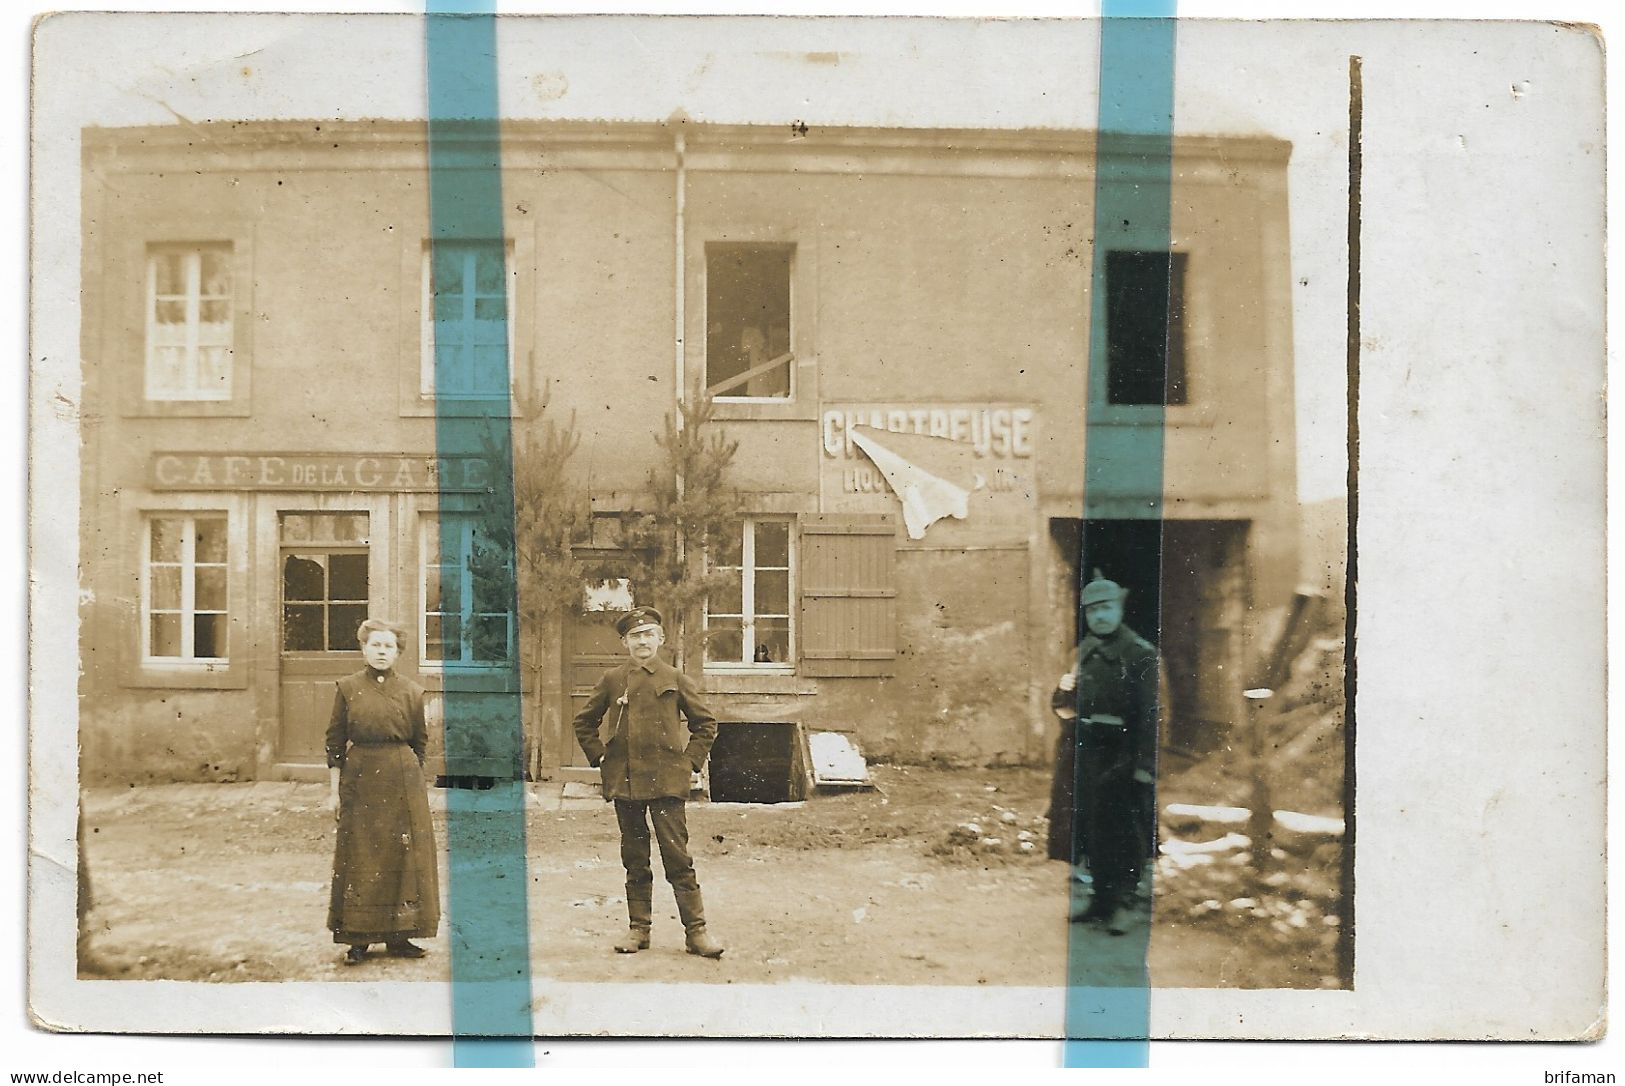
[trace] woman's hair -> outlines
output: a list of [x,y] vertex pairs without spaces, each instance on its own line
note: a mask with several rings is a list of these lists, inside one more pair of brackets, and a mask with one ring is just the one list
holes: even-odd
[[372,634],[376,632],[388,632],[394,635],[398,646],[404,646],[404,628],[400,625],[390,621],[374,618],[369,618],[359,626],[357,633],[358,644],[364,645]]

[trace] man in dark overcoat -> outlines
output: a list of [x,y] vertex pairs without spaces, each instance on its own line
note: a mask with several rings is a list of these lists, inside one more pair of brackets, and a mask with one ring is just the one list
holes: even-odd
[[667,880],[672,886],[685,931],[687,952],[709,958],[721,957],[724,949],[707,931],[700,888],[689,851],[685,807],[692,775],[702,769],[717,735],[716,717],[702,700],[697,685],[658,655],[664,638],[662,614],[653,607],[637,607],[617,621],[616,628],[628,650],[629,660],[605,673],[572,725],[590,765],[599,767],[604,797],[614,804],[621,837],[621,857],[625,870],[630,932],[613,947],[620,954],[649,948],[652,913],[651,822]]
[[1124,589],[1097,573],[1082,591],[1081,603],[1089,632],[1078,647],[1075,666],[1064,675],[1052,695],[1052,708],[1061,721],[1050,809],[1049,857],[1075,865],[1085,861],[1093,887],[1088,908],[1073,919],[1104,924],[1113,935],[1126,932],[1134,892],[1153,841],[1155,814],[1154,784],[1159,740],[1159,667],[1156,649],[1122,622]]

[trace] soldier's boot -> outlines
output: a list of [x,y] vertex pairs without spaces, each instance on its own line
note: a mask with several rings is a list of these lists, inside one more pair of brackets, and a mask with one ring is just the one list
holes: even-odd
[[688,953],[713,959],[722,957],[725,947],[708,934],[704,913],[703,900],[699,889],[685,891],[676,891],[675,895],[680,915],[686,931],[686,949]]
[[628,955],[650,947],[650,931],[652,920],[652,887],[643,887],[636,890],[628,889],[627,901],[629,918],[629,929],[627,934],[614,945],[615,952]]

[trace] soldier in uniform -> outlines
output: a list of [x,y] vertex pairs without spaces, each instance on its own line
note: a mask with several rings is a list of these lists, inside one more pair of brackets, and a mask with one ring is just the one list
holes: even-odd
[[1155,817],[1154,786],[1159,734],[1159,669],[1156,649],[1122,623],[1125,590],[1097,572],[1080,597],[1089,632],[1078,647],[1075,667],[1062,676],[1052,696],[1052,708],[1062,721],[1050,807],[1049,857],[1074,864],[1086,860],[1093,890],[1088,908],[1073,920],[1103,923],[1112,934],[1124,934],[1144,861],[1150,851]]
[[619,620],[615,626],[627,648],[630,660],[606,672],[573,722],[576,737],[590,764],[600,769],[604,798],[614,804],[621,837],[621,857],[625,870],[630,932],[613,947],[618,953],[634,953],[650,946],[653,878],[649,830],[652,823],[667,881],[671,884],[685,929],[687,952],[709,958],[720,958],[725,948],[708,934],[700,889],[688,847],[685,806],[692,774],[702,769],[717,735],[716,717],[702,701],[696,684],[658,655],[664,638],[662,614],[653,607],[637,607]]

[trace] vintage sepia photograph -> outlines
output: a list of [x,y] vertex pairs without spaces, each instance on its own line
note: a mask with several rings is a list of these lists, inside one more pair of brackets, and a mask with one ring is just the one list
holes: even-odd
[[[1358,539],[1359,238],[1363,58],[1325,24],[1183,24],[1167,131],[1103,129],[1101,95],[1100,45],[1098,22],[496,18],[489,116],[435,116],[435,48],[414,16],[108,15],[50,16],[35,38],[42,78],[110,50],[118,85],[68,112],[37,111],[33,138],[75,146],[78,392],[59,415],[77,432],[77,517],[73,636],[77,713],[30,784],[65,796],[77,828],[73,978],[110,996],[155,980],[254,992],[269,982],[452,984],[475,937],[458,902],[495,887],[520,910],[492,940],[519,960],[557,1032],[771,1035],[802,1019],[806,1036],[1056,1036],[1068,986],[1350,994],[1367,925],[1356,890],[1357,752]],[[929,44],[959,57],[1028,55],[1038,88],[1071,78],[1077,101],[990,106],[972,75],[956,96],[864,100],[878,69],[926,69]],[[615,986],[755,1002],[723,1026],[607,1022]],[[431,1017],[360,1018],[346,1032],[436,1033]],[[848,991],[862,1020],[800,1017]],[[610,79],[654,52],[665,71],[631,87]],[[1165,218],[1116,215],[1151,190],[1166,194]],[[1218,78],[1239,57],[1282,47],[1282,57]]]

